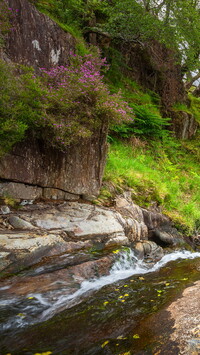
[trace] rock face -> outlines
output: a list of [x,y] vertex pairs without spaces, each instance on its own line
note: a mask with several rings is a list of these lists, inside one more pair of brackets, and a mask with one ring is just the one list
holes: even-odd
[[120,51],[125,54],[125,58],[128,65],[132,70],[132,75],[140,84],[149,89],[154,91],[160,95],[163,107],[166,109],[170,107],[175,103],[185,101],[185,92],[182,80],[181,67],[176,64],[176,59],[174,53],[169,49],[155,40],[152,40],[142,44],[137,43],[126,47],[123,42],[121,45]]
[[42,196],[46,198],[55,199],[77,200],[80,195],[97,195],[100,189],[105,162],[107,147],[106,141],[107,129],[107,125],[102,125],[90,138],[82,140],[79,144],[69,146],[66,152],[64,153],[52,148],[45,146],[42,142],[31,137],[15,146],[11,153],[3,157],[0,162],[0,179],[4,180],[0,185],[0,195],[8,195],[14,198],[29,199],[34,199]]
[[33,66],[36,70],[40,67],[48,68],[57,65],[63,65],[69,62],[70,51],[74,52],[75,40],[71,34],[65,32],[54,22],[47,16],[38,12],[36,8],[27,0],[5,0],[11,10],[11,22],[12,30],[8,32],[6,37],[4,53],[2,54],[3,58],[22,64]]
[[188,139],[192,138],[195,134],[199,125],[195,120],[193,115],[183,111],[173,112],[174,111],[170,112],[170,116],[172,117],[172,128],[178,138],[183,139]]
[[[4,179],[0,185],[0,195],[6,195],[18,199],[35,199],[39,197],[50,199],[78,200],[81,195],[85,195],[88,199],[98,194],[101,183],[106,154],[106,146],[107,124],[102,124],[93,134],[91,138],[80,140],[79,144],[69,146],[65,153],[60,152],[52,148],[45,146],[43,142],[29,136],[26,140],[16,145],[11,153],[6,155],[0,162],[0,179]],[[7,34],[5,38],[5,45],[0,56],[6,60],[35,67],[36,73],[40,67],[49,68],[58,65],[64,65],[69,62],[70,52],[74,52],[75,48],[75,40],[70,34],[65,32],[53,21],[47,16],[41,13],[28,0],[5,0],[11,13],[10,19],[12,28]]]
[[195,135],[198,125],[193,116],[186,112],[173,110],[173,105],[177,103],[183,103],[187,105],[186,95],[182,79],[181,66],[177,64],[177,59],[172,50],[169,49],[155,40],[152,40],[142,44],[136,43],[131,46],[124,44],[122,40],[117,49],[122,53],[127,64],[127,68],[131,68],[131,71],[125,68],[125,73],[132,76],[134,80],[135,80],[144,87],[153,91],[159,95],[161,102],[161,110],[165,117],[171,117],[172,120],[170,129],[174,131],[177,137],[183,139],[188,139]]

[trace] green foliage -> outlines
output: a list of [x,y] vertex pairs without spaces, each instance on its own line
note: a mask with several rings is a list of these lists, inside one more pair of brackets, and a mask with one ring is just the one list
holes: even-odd
[[22,139],[28,127],[33,127],[37,125],[37,120],[40,118],[42,110],[42,96],[43,92],[37,80],[33,81],[32,76],[32,72],[28,72],[24,68],[23,74],[16,76],[15,71],[17,69],[1,61],[0,62],[0,137],[0,155],[9,150],[14,144]]
[[190,111],[194,116],[195,120],[200,124],[200,98],[198,97],[196,97],[191,94],[189,94],[190,104]]
[[4,0],[0,0],[0,47],[3,46],[4,42],[4,37],[11,29],[11,25],[10,21],[12,17],[13,19],[14,13],[13,15],[12,9],[8,8],[8,6],[5,2]]
[[194,70],[199,68],[200,33],[199,12],[199,8],[200,2],[191,0],[167,0],[161,1],[151,0],[147,1],[133,0],[118,0],[112,3],[108,21],[105,25],[105,29],[110,33],[112,37],[131,43],[135,41],[142,42],[149,40],[155,39],[177,52],[177,61],[179,56],[179,63],[183,65],[186,72]]
[[49,70],[41,69],[42,74],[41,77],[36,77],[31,70],[24,67],[18,67],[11,67],[0,61],[0,85],[1,89],[0,102],[1,154],[7,151],[17,142],[22,140],[27,130],[31,130],[50,145],[55,147],[64,151],[67,145],[74,143],[83,138],[89,137],[103,122],[108,123],[127,121],[132,121],[132,111],[125,101],[124,102],[119,94],[110,94],[108,89],[102,80],[103,77],[100,72],[101,67],[105,65],[105,60],[98,57],[94,57],[90,54],[83,57],[75,55],[71,55],[71,63],[68,67],[61,66]]
[[196,155],[196,151],[189,151],[185,146],[186,142],[180,142],[174,139],[164,139],[162,144],[159,139],[148,143],[132,137],[129,143],[117,141],[111,143],[104,177],[104,183],[107,187],[111,184],[110,192],[122,190],[129,188],[132,192],[132,198],[135,203],[145,207],[155,206],[160,208],[166,214],[173,219],[177,226],[183,228],[189,233],[193,232],[197,225],[200,217],[200,169]]
[[[113,85],[113,81],[112,80],[109,86],[111,91],[120,90],[122,97],[127,101],[129,106],[132,108],[134,115],[134,120],[130,122],[123,123],[119,125],[114,125],[111,127],[110,136],[112,141],[112,135],[123,138],[127,138],[133,135],[142,137],[151,138],[162,138],[169,135],[169,133],[166,128],[169,124],[169,118],[164,118],[159,111],[159,97],[155,93],[151,92],[145,92],[137,83],[130,79],[126,78],[121,74],[121,78],[117,83],[117,85]],[[113,65],[111,63],[111,73],[115,72],[115,69],[113,69]],[[111,75],[105,77],[110,80],[114,77]],[[119,69],[117,65],[118,71]]]

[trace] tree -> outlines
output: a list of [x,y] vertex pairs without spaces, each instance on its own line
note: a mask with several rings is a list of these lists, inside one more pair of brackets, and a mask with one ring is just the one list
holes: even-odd
[[144,42],[153,38],[164,44],[178,53],[179,61],[182,67],[182,71],[187,81],[186,86],[188,90],[200,75],[200,23],[199,19],[200,9],[200,0],[116,0],[111,4],[112,10],[108,23],[105,26],[106,30],[114,37],[120,38],[127,42],[136,41]]

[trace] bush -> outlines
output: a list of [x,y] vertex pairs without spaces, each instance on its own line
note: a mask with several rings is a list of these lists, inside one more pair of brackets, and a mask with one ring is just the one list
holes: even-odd
[[0,86],[2,87],[0,99],[1,107],[0,111],[1,145],[1,151],[4,152],[10,149],[12,145],[23,138],[27,130],[33,130],[40,137],[51,145],[64,151],[67,145],[77,142],[82,138],[88,137],[100,126],[102,122],[111,123],[119,123],[123,121],[133,121],[132,109],[121,98],[120,93],[111,95],[107,87],[103,82],[103,76],[100,72],[101,67],[106,67],[105,60],[94,57],[90,54],[83,57],[75,55],[71,55],[71,65],[56,67],[49,70],[41,67],[41,77],[36,77],[30,69],[20,67],[20,74],[16,75],[16,68],[13,67],[7,68],[7,64],[0,62]]
[[157,109],[157,113],[154,106],[149,104],[150,105],[144,105],[130,104],[133,110],[135,118],[134,122],[124,123],[121,125],[113,125],[112,129],[119,137],[126,138],[130,137],[131,135],[147,137],[148,138],[161,138],[169,134],[168,133],[164,126],[170,125],[168,124],[169,118],[163,118],[159,113]]
[[23,139],[25,133],[28,128],[32,128],[36,126],[37,122],[41,115],[43,110],[42,102],[43,90],[40,85],[39,79],[32,80],[32,71],[28,71],[24,68],[20,68],[23,70],[23,74],[16,76],[16,67],[8,65],[2,61],[0,61],[0,136],[0,155],[8,151],[17,142]]

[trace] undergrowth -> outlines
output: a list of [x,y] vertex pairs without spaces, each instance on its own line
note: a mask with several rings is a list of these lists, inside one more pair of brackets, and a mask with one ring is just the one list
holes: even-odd
[[[188,234],[197,229],[200,219],[200,176],[199,155],[196,155],[196,148],[193,150],[191,146],[191,142],[181,142],[172,138],[162,141],[158,140],[150,141],[141,141],[139,138],[133,138],[126,142],[117,140],[110,145],[106,168],[104,178],[104,184],[100,198],[101,202],[106,201],[111,201],[115,194],[131,188],[133,201],[141,206],[148,208],[154,206],[170,217],[175,223],[177,227],[182,229]],[[189,144],[190,150],[186,145]]]

